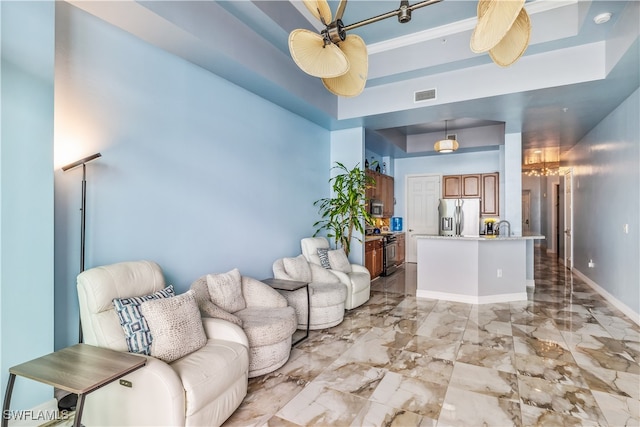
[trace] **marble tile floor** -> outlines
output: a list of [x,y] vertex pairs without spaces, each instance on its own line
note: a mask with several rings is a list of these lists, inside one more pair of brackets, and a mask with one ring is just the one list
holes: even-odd
[[555,258],[537,251],[535,266],[536,288],[530,290],[528,301],[479,305],[416,298],[415,264],[408,264],[392,276],[373,280],[371,299],[364,305],[348,312],[340,325],[326,330],[312,331],[308,339],[293,348],[288,362],[276,372],[249,380],[248,394],[241,405],[223,426],[594,426],[640,426],[640,327],[568,271]]

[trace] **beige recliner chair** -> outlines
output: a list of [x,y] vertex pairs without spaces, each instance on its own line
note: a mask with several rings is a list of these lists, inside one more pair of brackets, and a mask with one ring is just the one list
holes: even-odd
[[347,289],[345,285],[341,283],[338,277],[322,267],[308,262],[303,255],[293,258],[284,258],[276,260],[272,266],[274,278],[281,279],[307,282],[309,289],[309,301],[307,301],[307,290],[303,288],[295,291],[283,291],[279,292],[287,299],[290,306],[295,308],[298,319],[298,329],[306,329],[309,317],[309,330],[315,330],[329,328],[340,324],[344,318]]
[[[347,295],[345,305],[345,309],[353,309],[365,303],[370,297],[370,274],[367,268],[361,265],[350,263],[346,260],[335,266],[331,264],[328,270],[338,277],[342,283],[347,286]],[[308,262],[318,265],[322,265],[317,249],[330,249],[329,241],[324,237],[311,237],[301,239],[301,245],[302,253]]]
[[196,293],[201,312],[213,316],[222,316],[241,325],[247,336],[249,345],[249,379],[274,371],[285,364],[290,355],[292,336],[297,328],[297,320],[295,310],[287,304],[286,299],[270,286],[251,277],[241,276],[238,269],[226,273],[205,275],[193,282],[191,287]]
[[[82,422],[91,426],[219,426],[231,415],[240,404],[247,392],[249,355],[247,338],[240,327],[220,319],[206,318],[201,320],[206,337],[203,347],[169,363],[151,356],[146,356],[147,362],[145,366],[124,377],[132,386],[126,387],[116,381],[86,396]],[[77,286],[84,343],[127,353],[128,347],[113,300],[150,295],[165,288],[163,273],[156,263],[149,261],[126,262],[89,269],[81,273],[77,279]],[[200,317],[194,302],[196,316]]]

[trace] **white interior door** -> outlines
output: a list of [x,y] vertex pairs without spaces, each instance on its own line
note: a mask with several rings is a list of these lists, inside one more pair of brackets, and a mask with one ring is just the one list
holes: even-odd
[[573,265],[573,237],[572,222],[573,218],[572,211],[572,169],[567,169],[564,174],[564,223],[565,227],[564,232],[564,265],[572,271]]
[[523,233],[529,233],[531,228],[530,210],[531,202],[531,194],[530,190],[522,190],[522,229]]
[[424,234],[437,235],[439,232],[438,221],[438,205],[441,193],[441,177],[438,175],[421,175],[417,176],[408,176],[406,186],[406,198],[407,202],[406,217],[406,262],[416,263],[417,259],[416,240],[414,236],[417,234]]

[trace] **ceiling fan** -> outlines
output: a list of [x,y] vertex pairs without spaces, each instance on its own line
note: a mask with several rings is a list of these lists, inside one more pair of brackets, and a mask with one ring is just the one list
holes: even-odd
[[[298,67],[308,74],[322,79],[324,86],[331,92],[339,96],[352,97],[359,95],[365,87],[368,71],[368,57],[366,45],[361,37],[354,35],[346,32],[396,15],[400,23],[410,22],[412,11],[443,0],[426,0],[410,5],[408,0],[402,0],[398,9],[348,25],[343,24],[342,19],[348,0],[341,0],[334,18],[327,0],[303,0],[305,7],[326,27],[318,33],[304,29],[296,29],[290,33],[288,42],[291,55]],[[525,0],[478,0],[478,22],[471,38],[471,50],[477,53],[488,51],[493,61],[502,66],[509,66],[522,55],[528,44],[530,29],[529,17],[524,7]]]

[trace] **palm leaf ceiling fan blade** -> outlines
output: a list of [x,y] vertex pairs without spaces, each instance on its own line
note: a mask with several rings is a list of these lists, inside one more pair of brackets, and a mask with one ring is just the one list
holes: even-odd
[[531,29],[531,25],[528,13],[522,8],[516,20],[507,34],[494,48],[490,49],[489,54],[494,63],[502,67],[507,67],[511,65],[520,58],[528,47]]
[[320,20],[324,24],[328,24],[332,22],[332,14],[327,0],[303,0],[303,2],[306,7],[313,15],[316,19]]
[[368,69],[368,55],[366,45],[363,39],[359,36],[349,34],[346,38],[340,45],[340,48],[348,60],[350,65],[349,71],[341,76],[332,78],[323,78],[322,81],[324,85],[328,90],[336,95],[346,97],[351,97],[359,95],[363,90],[367,81]]
[[337,45],[332,43],[325,45],[324,39],[321,35],[305,29],[298,29],[291,32],[289,36],[289,47],[291,55],[298,67],[308,74],[316,77],[325,78],[337,77],[346,73],[349,69],[349,62],[344,54]]
[[470,45],[471,50],[476,53],[485,52],[493,48],[503,39],[510,29],[517,18],[521,9],[523,8],[525,0],[480,0],[478,4],[478,22],[472,34]]
[[294,30],[290,33],[288,42],[291,55],[295,63],[307,74],[321,78],[326,88],[333,93],[342,96],[355,96],[361,93],[365,86],[368,73],[368,57],[366,45],[360,36],[347,36],[347,31],[391,17],[397,16],[400,23],[410,22],[411,16],[411,11],[442,1],[443,0],[423,0],[412,5],[408,5],[408,0],[402,1],[398,9],[345,26],[342,19],[348,0],[340,0],[335,17],[332,21],[331,11],[327,0],[302,0],[305,6],[325,27],[319,34],[303,29]]

